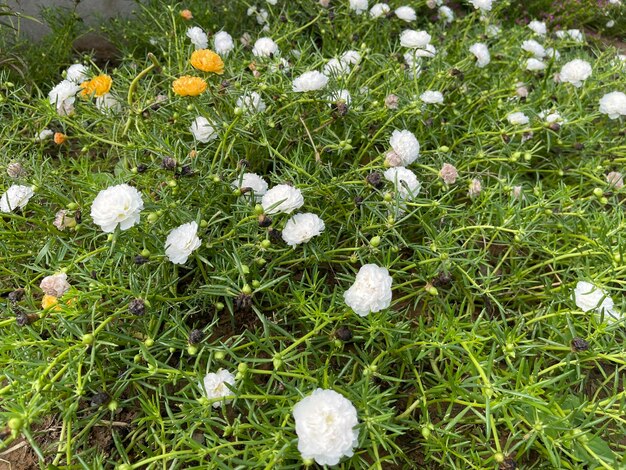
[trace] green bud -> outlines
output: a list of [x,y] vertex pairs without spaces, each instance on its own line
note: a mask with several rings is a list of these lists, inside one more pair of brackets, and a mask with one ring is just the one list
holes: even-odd
[[236,107],[235,106],[234,111],[235,116],[239,116],[243,114],[243,109],[240,107]]
[[143,360],[143,358],[140,354],[136,354],[133,359],[134,363],[141,363]]
[[169,187],[173,187],[172,188],[177,186],[177,182],[174,180],[168,180],[167,184],[168,184]]
[[267,249],[270,248],[271,244],[271,241],[269,239],[265,239],[261,241],[261,246],[263,249]]
[[276,354],[273,358],[272,362],[273,364],[274,369],[278,369],[282,366],[283,362],[282,357],[278,354]]
[[498,462],[499,464],[504,462],[505,458],[504,454],[501,452],[496,452],[493,457],[497,464]]
[[426,288],[426,292],[431,295],[433,296],[437,296],[438,295],[438,291],[437,288],[431,285],[430,286]]
[[253,280],[252,282],[252,286],[254,289],[258,289],[261,285],[260,281],[256,280]]
[[239,363],[237,367],[238,372],[245,374],[248,368],[247,364],[245,363]]
[[140,255],[146,258],[150,257],[151,253],[148,249],[144,248],[141,252]]
[[114,237],[114,235],[113,234],[109,234],[107,237],[107,241],[109,242],[113,241]]
[[187,351],[189,355],[193,356],[197,354],[198,350],[197,346],[193,345],[188,345],[187,347]]
[[250,274],[250,268],[246,265],[241,265],[241,267],[243,274],[248,275],[246,274]]
[[426,426],[425,426],[421,428],[421,433],[424,439],[428,439],[429,438],[431,434],[431,430]]
[[148,222],[153,223],[157,221],[158,217],[159,216],[155,213],[149,213],[147,217]]
[[370,239],[370,245],[375,248],[379,246],[381,242],[381,237],[379,236],[375,236]]
[[384,194],[383,198],[385,202],[390,202],[394,199],[393,198],[392,194],[387,192],[387,193]]
[[115,400],[111,400],[108,404],[107,406],[110,411],[116,411],[119,407],[119,405],[117,401]]
[[14,417],[10,419],[9,420],[7,424],[10,430],[18,431],[22,428],[23,424],[23,419],[20,417]]
[[154,344],[154,339],[153,339],[149,337],[145,339],[144,344],[148,348],[153,346]]
[[261,204],[256,204],[254,208],[254,211],[255,215],[260,215],[264,213],[264,210]]
[[95,340],[95,338],[93,334],[84,334],[82,338],[82,343],[83,345],[88,346],[93,344]]
[[209,223],[207,220],[203,219],[202,219],[199,224],[201,228],[204,228],[208,227]]
[[225,305],[221,302],[217,302],[215,305],[215,309],[218,311],[220,311],[224,309],[225,307]]
[[262,266],[266,264],[266,260],[262,258],[257,258],[255,261],[255,262],[258,266]]
[[252,293],[252,289],[249,284],[245,284],[242,289],[242,293],[246,295],[251,295]]
[[595,195],[598,199],[599,198],[603,196],[603,190],[601,188],[596,187],[593,191],[594,197]]
[[77,203],[73,202],[67,204],[67,209],[71,210],[75,210],[79,207]]
[[186,107],[187,111],[193,111],[193,106],[190,104]]
[[214,354],[214,358],[217,360],[222,360],[224,359],[226,355],[225,352],[221,351],[216,351]]
[[448,146],[440,146],[439,149],[440,152],[448,152],[450,150]]
[[603,196],[603,198],[602,196],[599,200],[599,202],[604,205],[607,204],[608,204],[608,198],[607,198]]

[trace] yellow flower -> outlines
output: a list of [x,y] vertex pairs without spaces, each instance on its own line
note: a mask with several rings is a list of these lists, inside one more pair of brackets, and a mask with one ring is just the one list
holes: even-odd
[[57,306],[53,309],[56,311],[60,311],[61,307],[58,305],[58,301],[57,297],[50,295],[46,294],[43,296],[42,303],[42,308],[45,310],[49,309],[52,307]]
[[185,9],[181,11],[180,10],[180,15],[183,19],[188,20],[192,19],[193,17],[191,10]]
[[183,76],[174,81],[172,87],[173,91],[178,95],[183,96],[195,96],[199,95],[205,91],[207,87],[206,81],[201,78],[197,77],[187,76]]
[[55,144],[60,145],[64,143],[66,141],[67,137],[65,134],[58,132],[57,131],[54,135],[54,140]]
[[224,63],[219,55],[208,49],[199,49],[192,53],[190,61],[191,65],[195,68],[205,72],[213,72],[217,74],[223,74],[224,68]]
[[110,91],[112,84],[112,78],[109,76],[104,74],[96,77],[88,81],[84,82],[80,85],[83,89],[80,93],[81,96],[90,96],[94,94],[96,97],[100,97],[104,95]]

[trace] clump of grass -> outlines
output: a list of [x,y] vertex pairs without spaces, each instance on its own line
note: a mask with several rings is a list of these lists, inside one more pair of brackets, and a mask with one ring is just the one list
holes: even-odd
[[[437,11],[420,4],[416,22],[356,15],[345,2],[257,5],[267,11],[268,31],[237,1],[209,10],[200,1],[164,8],[161,2],[147,2],[132,20],[112,23],[109,30],[125,57],[117,67],[102,70],[88,60],[90,77],[108,73],[119,110],[99,111],[95,98],[76,98],[73,114],[60,116],[46,96],[62,75],[32,91],[0,72],[2,192],[15,183],[34,187],[35,193],[24,209],[1,214],[0,421],[3,425],[0,457],[10,459],[17,443],[26,440],[33,464],[78,468],[300,468],[303,464],[292,415],[294,405],[317,388],[333,389],[349,399],[357,409],[359,438],[352,457],[341,460],[341,468],[440,468],[621,467],[624,453],[623,273],[623,189],[606,180],[608,172],[624,170],[623,119],[612,120],[599,112],[598,100],[609,91],[625,91],[624,66],[614,49],[602,50],[583,41],[534,36],[529,28],[505,22],[510,6],[497,2],[485,17],[472,9],[450,24],[429,20]],[[326,224],[323,233],[292,249],[279,236],[290,215],[268,213],[252,195],[233,186],[246,171],[261,175],[270,185],[291,184],[305,195],[301,211],[318,214]],[[128,229],[105,233],[93,220],[90,207],[100,191],[123,182],[135,187],[144,199],[140,222]],[[343,296],[365,263],[386,267],[393,279],[391,307],[360,317],[345,304]],[[422,183],[420,193],[409,199],[384,174],[393,130],[411,130],[420,142],[420,157],[408,166]],[[222,75],[197,72],[188,62],[194,48],[185,34],[191,25],[215,34],[223,25],[236,41]],[[344,77],[331,76],[325,90],[294,94],[291,80],[353,49],[363,58]],[[181,266],[169,262],[164,245],[170,230],[195,220],[202,245]],[[615,302],[618,320],[578,308],[572,292],[581,279],[602,287]],[[406,65],[398,36],[405,29],[428,30],[437,54],[420,60],[420,73]],[[204,376],[221,368],[237,376],[228,403],[214,408],[201,383]],[[522,42],[534,38],[560,51],[561,59],[546,59],[544,72],[528,72]],[[62,270],[72,287],[55,305],[43,310],[41,279]],[[593,70],[580,89],[552,78],[572,58],[591,62]],[[183,75],[203,76],[209,88],[198,96],[181,97],[172,93],[172,82]],[[198,115],[213,123],[217,137],[208,143],[197,142],[189,128]],[[256,57],[250,52],[256,38],[270,36],[282,52],[277,57]],[[478,41],[488,44],[492,63],[479,69],[468,47]],[[253,113],[238,98],[257,92],[267,108]],[[426,104],[418,97],[428,89],[442,92],[443,104]],[[459,178],[446,184],[439,173],[444,163],[455,165]],[[516,111],[529,116],[528,124],[512,125],[506,118]],[[330,96],[341,88],[350,91],[350,104]],[[35,138],[44,128],[60,134],[56,140]],[[63,209],[68,226],[60,231],[53,221]],[[540,113],[557,111],[563,119],[548,123]],[[182,19],[181,9],[190,9],[194,19]]]

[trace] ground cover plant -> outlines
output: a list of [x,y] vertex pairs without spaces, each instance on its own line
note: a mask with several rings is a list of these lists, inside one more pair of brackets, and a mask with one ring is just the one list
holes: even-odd
[[[143,2],[134,18],[108,23],[102,31],[120,50],[115,60],[97,60],[90,54],[72,56],[65,36],[79,26],[60,14],[47,51],[31,45],[23,59],[35,71],[1,69],[0,84],[0,217],[0,467],[13,468],[353,468],[623,468],[626,448],[624,323],[626,255],[623,234],[626,93],[625,58],[616,48],[598,45],[585,31],[512,15],[519,6],[503,1],[368,3],[364,0],[269,2]],[[623,5],[613,1],[587,7],[600,17],[613,18],[623,31]]]

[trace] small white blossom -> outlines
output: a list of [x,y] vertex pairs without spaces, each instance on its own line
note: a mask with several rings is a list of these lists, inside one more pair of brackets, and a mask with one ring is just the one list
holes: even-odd
[[258,175],[254,173],[244,173],[241,178],[236,180],[231,183],[231,187],[232,186],[241,190],[246,189],[253,191],[256,199],[260,200],[267,191],[268,187],[268,183],[264,179]]
[[177,264],[184,264],[192,252],[196,250],[201,246],[201,242],[197,234],[198,226],[196,221],[184,224],[172,230],[168,235],[165,244],[165,254],[172,263]]
[[546,64],[542,61],[534,58],[531,58],[527,60],[526,65],[526,70],[533,71],[538,71],[543,70],[546,68]]
[[441,6],[438,10],[438,18],[446,23],[451,23],[454,19],[454,15],[453,10],[446,6]]
[[415,10],[409,6],[402,6],[398,8],[394,12],[398,18],[406,22],[411,22],[416,20],[417,18]]
[[[217,373],[208,373],[203,380],[203,387],[207,398],[211,400],[215,400],[233,395],[233,391],[228,387],[234,388],[235,384],[235,376],[230,372],[221,368]],[[219,408],[222,403],[227,404],[231,402],[231,400],[221,400],[213,402],[212,407],[215,408]]]
[[37,136],[35,140],[40,141],[46,140],[53,136],[55,132],[49,129],[43,129]]
[[540,119],[544,119],[548,123],[560,122],[565,121],[557,111],[551,112],[545,111],[541,111],[541,112],[537,114]]
[[303,459],[313,459],[320,465],[334,466],[338,464],[341,458],[345,456],[349,457],[353,456],[353,448],[358,445],[358,437],[359,431],[356,427],[358,423],[357,411],[352,403],[342,395],[334,391],[318,388],[310,395],[302,399],[294,406],[293,413],[296,433],[298,437],[298,448]]
[[378,18],[386,15],[390,12],[390,8],[387,4],[383,3],[379,3],[377,4],[376,4],[371,8],[369,13],[371,18]]
[[624,183],[623,176],[620,172],[616,172],[615,171],[608,173],[606,176],[607,183],[612,186],[616,189],[620,189],[624,187]]
[[380,267],[374,264],[367,264],[362,266],[356,276],[355,281],[349,289],[344,294],[344,301],[358,316],[367,316],[369,313],[381,311],[387,308],[391,305],[392,295],[392,278],[386,268]]
[[404,30],[400,36],[400,43],[403,47],[414,48],[425,48],[429,44],[431,40],[431,36],[426,31]]
[[229,54],[234,48],[234,42],[232,36],[228,33],[224,31],[219,31],[221,32],[216,33],[213,39],[213,43],[215,52],[221,56],[225,56]]
[[266,105],[259,93],[252,91],[254,92],[247,93],[237,99],[236,106],[242,109],[249,114],[263,112],[266,110]]
[[482,68],[489,64],[491,59],[489,51],[487,45],[483,43],[476,43],[470,46],[469,51],[476,57],[477,61],[477,67]]
[[66,71],[66,79],[72,82],[79,84],[87,80],[88,80],[88,76],[89,68],[82,64],[72,64]]
[[483,11],[491,11],[492,7],[493,0],[469,0],[469,2],[473,5],[475,9],[479,9]]
[[203,49],[208,49],[208,38],[206,34],[200,27],[195,26],[187,29],[186,36],[190,39],[196,50]]
[[339,89],[331,93],[329,98],[331,102],[335,103],[338,102],[343,101],[346,105],[350,105],[351,103],[351,96],[348,90],[343,89]]
[[614,20],[610,19],[612,20],[607,21],[606,26],[608,28],[612,28],[614,27],[616,23],[615,24],[615,20]]
[[421,189],[421,184],[417,179],[416,175],[410,170],[404,167],[399,166],[387,169],[384,173],[385,179],[393,183],[401,198],[410,200],[417,196]]
[[426,91],[420,95],[420,99],[424,102],[430,104],[439,104],[443,103],[444,99],[442,93],[438,91],[433,91],[430,90]]
[[110,93],[107,93],[103,95],[96,98],[96,108],[103,113],[110,112],[116,113],[121,111],[122,107],[121,103]]
[[560,54],[557,49],[551,48],[546,48],[546,57],[556,60],[560,59]]
[[44,293],[58,298],[63,296],[71,287],[71,286],[67,280],[67,273],[59,273],[54,275],[48,276],[42,279],[40,286]]
[[63,80],[52,89],[49,94],[49,100],[52,105],[55,105],[57,112],[60,116],[70,115],[74,110],[75,94],[82,89],[78,84],[69,80]]
[[284,184],[279,184],[266,192],[262,199],[261,204],[266,214],[286,213],[288,214],[301,207],[304,203],[304,199],[300,190],[294,187]]
[[400,163],[398,166],[406,166],[414,162],[418,158],[420,150],[420,145],[414,134],[408,130],[394,130],[389,142],[394,153],[399,157]]
[[524,125],[529,123],[529,119],[524,113],[520,112],[516,112],[508,115],[507,114],[507,119],[511,125]]
[[546,56],[546,50],[541,44],[534,40],[525,40],[522,44],[521,48],[526,51],[532,53],[535,58],[540,59]]
[[217,132],[215,128],[210,121],[206,118],[202,116],[198,116],[194,121],[190,127],[190,130],[196,140],[202,143],[207,143],[217,138]]
[[313,91],[323,89],[327,85],[329,78],[325,75],[317,71],[310,71],[304,73],[298,77],[293,80],[292,88],[294,92],[302,92]]
[[582,42],[584,41],[584,37],[582,33],[579,29],[571,29],[567,30],[567,35],[572,39],[577,42]]
[[367,11],[368,7],[368,0],[349,0],[349,4],[351,9],[358,15],[362,14],[363,12]]
[[452,165],[448,163],[444,163],[440,171],[439,170],[439,175],[448,186],[455,183],[458,176],[458,170]]
[[468,196],[472,198],[476,197],[481,194],[482,189],[482,185],[479,179],[473,178],[469,184],[468,192]]
[[493,38],[498,37],[501,32],[501,27],[497,25],[493,24],[491,24],[486,27],[486,33],[488,37]]
[[626,116],[626,93],[615,91],[604,95],[599,102],[599,111],[603,114],[607,114],[610,119],[617,119],[621,116]]
[[103,231],[107,233],[113,232],[119,224],[121,230],[126,230],[140,222],[140,213],[143,208],[143,201],[140,192],[135,188],[127,184],[120,184],[100,191],[94,200],[91,207],[91,216],[95,224],[100,226]]
[[34,194],[33,190],[30,186],[20,185],[11,185],[8,189],[2,196],[0,199],[0,212],[9,213],[18,208],[23,209]]
[[584,80],[590,77],[592,73],[592,66],[587,62],[580,59],[575,59],[565,64],[562,68],[559,75],[561,82],[568,82],[578,88],[582,86]]
[[319,235],[325,230],[325,225],[322,219],[314,213],[301,213],[293,216],[288,220],[282,232],[282,238],[288,245],[294,247],[299,244],[306,243],[314,237]]
[[528,25],[529,28],[538,35],[539,35],[543,36],[547,34],[546,23],[535,20],[532,20]]
[[361,61],[361,55],[358,51],[354,50],[348,50],[342,54],[340,60],[346,64],[355,65],[359,64]]
[[620,319],[621,314],[615,310],[613,301],[607,293],[593,284],[585,281],[579,281],[574,291],[574,299],[577,307],[585,312],[594,311],[599,314],[604,314],[606,320],[610,322],[614,322]]
[[407,65],[407,71],[410,78],[418,77],[421,73],[422,67],[421,69],[420,57],[416,53],[417,49],[406,52],[403,56],[405,61]]
[[278,46],[271,38],[267,37],[263,37],[258,39],[257,39],[252,50],[253,55],[259,57],[268,57],[279,54],[279,50]]
[[350,69],[349,64],[335,58],[331,58],[325,65],[323,69],[325,75],[330,76],[341,77],[349,73]]

